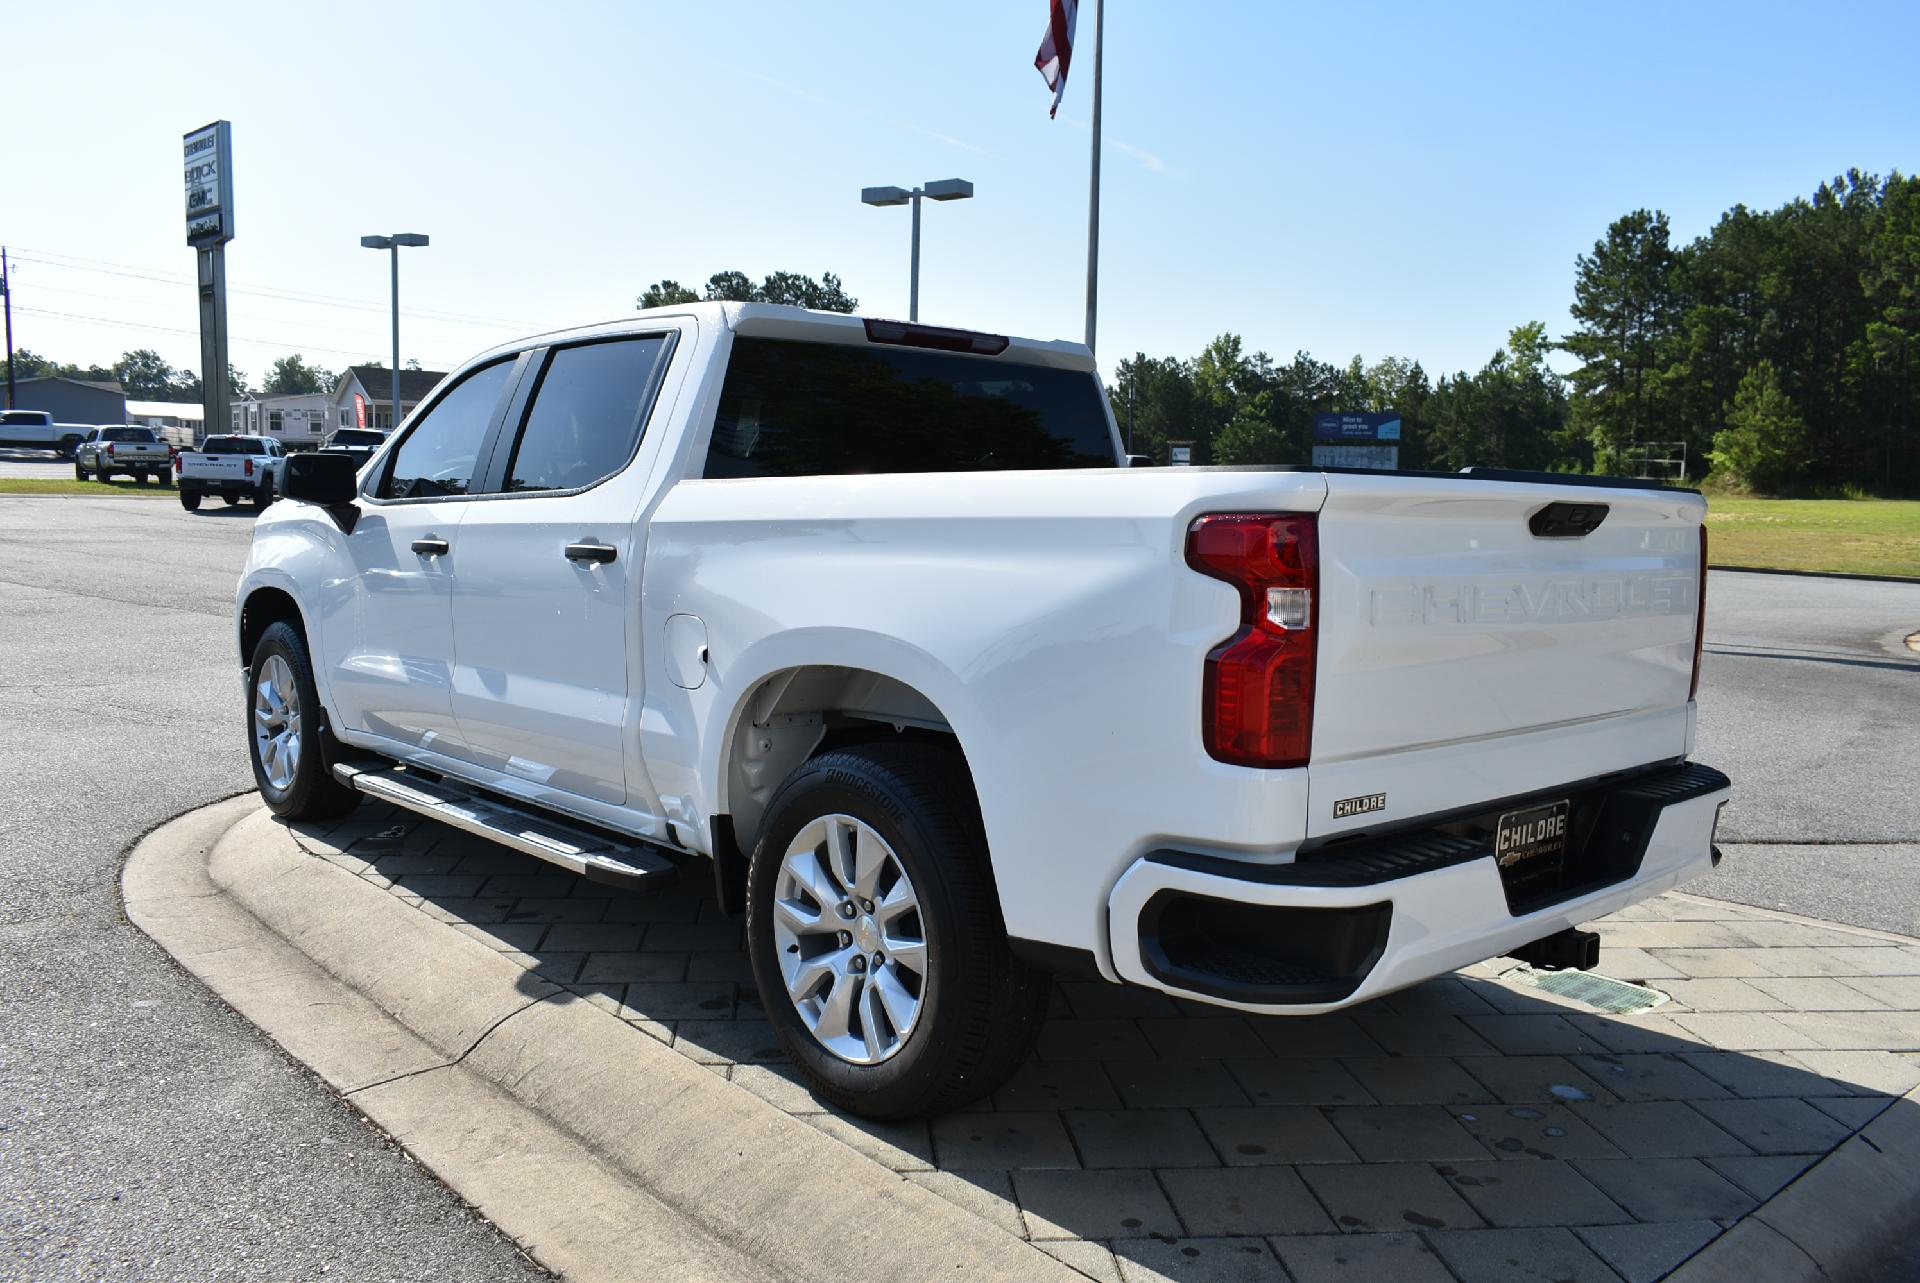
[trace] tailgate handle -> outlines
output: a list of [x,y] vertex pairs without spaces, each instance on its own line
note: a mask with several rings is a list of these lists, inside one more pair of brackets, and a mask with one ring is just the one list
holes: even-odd
[[1544,538],[1574,538],[1586,536],[1599,526],[1608,514],[1609,506],[1602,503],[1556,501],[1545,506],[1532,514],[1527,523],[1533,535]]

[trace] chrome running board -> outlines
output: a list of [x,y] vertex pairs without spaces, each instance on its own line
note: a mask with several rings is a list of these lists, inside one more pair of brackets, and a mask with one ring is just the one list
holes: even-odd
[[673,883],[679,867],[658,848],[640,842],[628,843],[565,825],[549,817],[445,780],[428,780],[394,767],[374,767],[342,762],[333,767],[336,778],[367,796],[398,806],[567,869],[594,881],[635,890],[655,891]]

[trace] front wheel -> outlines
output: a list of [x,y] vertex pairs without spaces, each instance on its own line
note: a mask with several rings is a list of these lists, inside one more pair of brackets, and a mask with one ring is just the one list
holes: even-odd
[[83,481],[87,480],[87,474],[84,468],[77,459],[74,464],[75,481]]
[[271,624],[255,647],[249,670],[250,712],[250,756],[256,783],[264,801],[275,814],[294,820],[329,818],[346,813],[358,805],[359,793],[333,778],[322,750],[328,735],[313,676],[309,652],[301,632],[287,622]]
[[747,919],[750,962],[763,1005],[781,1043],[821,1097],[876,1120],[917,1117],[951,1111],[996,1089],[1028,1057],[1044,1017],[1050,983],[1014,957],[1007,942],[981,824],[963,758],[950,748],[919,741],[858,746],[821,755],[799,767],[777,790],[749,865]]
[[196,491],[190,491],[182,489],[179,493],[179,497],[182,507],[189,512],[198,511],[201,501],[201,495]]
[[94,480],[102,484],[108,484],[112,474],[103,466],[96,464],[94,472]]

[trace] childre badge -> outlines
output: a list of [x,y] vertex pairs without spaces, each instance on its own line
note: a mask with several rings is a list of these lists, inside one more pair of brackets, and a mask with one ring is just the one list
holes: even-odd
[[1386,809],[1386,793],[1376,793],[1335,801],[1332,818],[1339,819]]

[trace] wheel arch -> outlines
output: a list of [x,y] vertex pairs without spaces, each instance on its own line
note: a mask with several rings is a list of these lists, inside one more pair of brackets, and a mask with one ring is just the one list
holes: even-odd
[[252,588],[243,600],[238,614],[237,633],[240,661],[243,668],[250,665],[254,649],[268,628],[278,622],[288,622],[295,626],[311,646],[311,638],[300,605],[290,592],[270,584],[262,584]]

